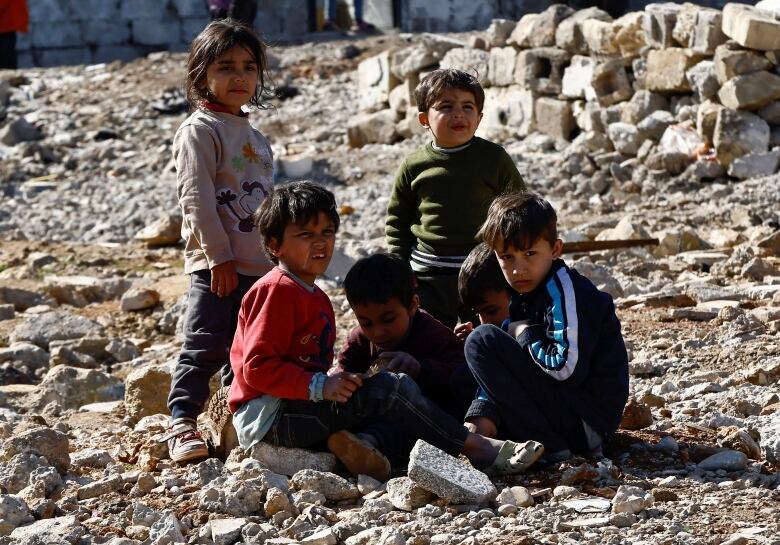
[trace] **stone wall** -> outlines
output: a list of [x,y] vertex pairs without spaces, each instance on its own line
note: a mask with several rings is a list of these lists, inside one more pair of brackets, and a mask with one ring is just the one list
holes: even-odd
[[[190,41],[209,23],[206,0],[28,0],[30,15],[30,33],[19,35],[17,43],[20,67],[99,63],[115,60],[129,60],[159,50],[185,51]],[[267,39],[274,40],[283,37],[303,34],[308,31],[307,0],[259,0],[255,27],[263,30]]]

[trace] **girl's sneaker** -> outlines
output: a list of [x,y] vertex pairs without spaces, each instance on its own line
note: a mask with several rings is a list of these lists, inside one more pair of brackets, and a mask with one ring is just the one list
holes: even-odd
[[169,432],[159,439],[160,442],[167,441],[171,460],[177,463],[185,463],[202,460],[208,458],[209,454],[207,446],[200,433],[197,428],[197,423],[195,419],[183,417],[175,420],[171,423],[171,428]]

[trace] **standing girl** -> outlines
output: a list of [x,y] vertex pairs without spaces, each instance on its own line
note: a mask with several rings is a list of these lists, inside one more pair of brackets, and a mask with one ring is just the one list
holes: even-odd
[[222,368],[223,385],[230,382],[229,352],[236,326],[241,300],[253,283],[271,269],[272,265],[261,250],[262,240],[250,217],[273,186],[273,162],[271,149],[266,138],[249,124],[244,105],[262,107],[268,80],[265,46],[254,30],[232,19],[212,21],[192,42],[187,65],[186,93],[193,112],[180,126],[173,140],[173,154],[178,177],[177,194],[183,215],[182,236],[185,241],[185,273],[190,275],[189,299],[184,328],[185,340],[172,380],[168,403],[172,418],[170,431],[162,438],[168,442],[171,459],[176,462],[188,462],[208,457],[208,449],[197,428],[196,420],[209,396],[209,379]]

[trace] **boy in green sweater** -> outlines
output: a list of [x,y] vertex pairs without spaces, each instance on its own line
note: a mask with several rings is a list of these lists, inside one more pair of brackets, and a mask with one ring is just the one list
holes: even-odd
[[526,190],[525,185],[512,159],[500,145],[474,136],[482,118],[484,91],[475,77],[461,70],[441,69],[432,72],[423,79],[415,90],[419,122],[431,132],[432,141],[419,148],[406,158],[398,171],[387,211],[385,234],[390,251],[410,261],[418,281],[418,291],[422,307],[451,329],[459,322],[475,321],[471,311],[459,302],[457,284],[458,273],[464,259],[476,244],[475,235],[486,218],[487,210],[494,198],[503,193]]

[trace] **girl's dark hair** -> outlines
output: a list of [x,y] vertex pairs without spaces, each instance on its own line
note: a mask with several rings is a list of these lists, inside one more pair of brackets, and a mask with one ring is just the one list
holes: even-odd
[[340,221],[333,193],[319,185],[309,181],[299,181],[276,187],[263,201],[254,215],[254,223],[258,227],[263,238],[264,248],[267,255],[274,263],[278,264],[278,259],[268,250],[268,243],[274,238],[281,245],[286,226],[290,224],[304,225],[318,216],[319,212],[324,212],[333,223],[337,231]]
[[427,112],[445,89],[457,89],[472,93],[479,113],[483,111],[485,96],[483,88],[475,76],[461,70],[449,69],[438,69],[431,72],[422,79],[414,91],[415,98],[419,112]]
[[[519,250],[526,250],[542,239],[553,245],[558,238],[557,229],[557,215],[550,203],[538,195],[527,192],[515,192],[498,196],[489,207],[486,220],[475,237],[495,250],[505,250],[509,245]],[[499,244],[503,244],[503,248],[499,248]]]
[[344,286],[347,299],[350,305],[376,303],[384,304],[393,299],[399,300],[402,305],[407,308],[411,305],[415,290],[415,278],[409,262],[393,254],[379,253],[359,259],[351,268],[346,275],[344,281]]
[[491,290],[498,292],[509,292],[510,287],[506,281],[495,254],[490,246],[483,242],[477,245],[469,254],[463,263],[458,275],[458,291],[461,302],[471,308],[477,307],[485,302],[484,295]]
[[187,63],[186,90],[186,98],[191,108],[196,109],[200,101],[210,100],[206,86],[206,75],[208,66],[229,49],[235,46],[241,46],[251,53],[257,64],[258,83],[254,96],[250,99],[249,104],[258,108],[267,108],[264,99],[270,97],[270,78],[265,50],[266,46],[254,29],[236,20],[227,18],[210,22],[206,27],[192,42]]

